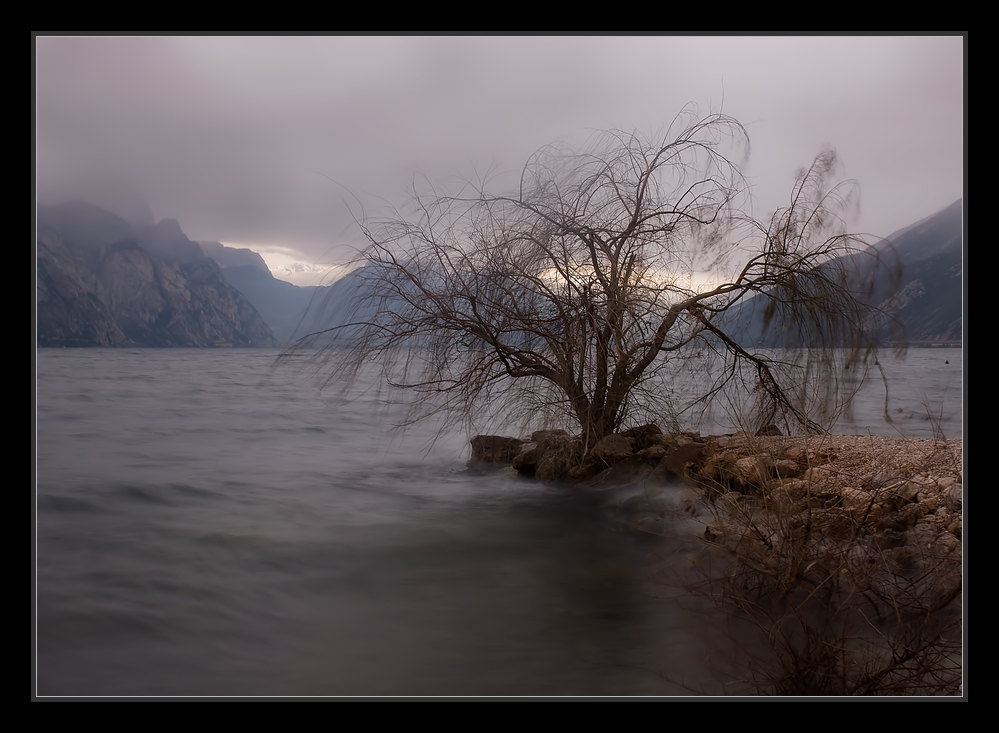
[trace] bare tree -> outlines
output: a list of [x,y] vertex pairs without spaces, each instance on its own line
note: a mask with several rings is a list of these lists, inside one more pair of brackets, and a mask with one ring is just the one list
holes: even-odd
[[[652,139],[615,130],[599,133],[584,151],[554,145],[539,150],[524,166],[515,192],[491,196],[483,186],[466,185],[461,194],[414,193],[415,214],[357,220],[368,242],[353,276],[361,285],[354,315],[301,340],[296,348],[318,348],[330,384],[348,387],[366,362],[383,365],[388,382],[413,390],[413,421],[442,410],[467,420],[518,412],[579,428],[588,446],[629,422],[666,412],[662,389],[673,361],[699,348],[722,355],[724,367],[699,396],[708,399],[730,381],[742,379],[758,398],[760,424],[783,420],[788,429],[822,430],[800,393],[807,378],[873,362],[875,351],[863,292],[873,280],[875,251],[844,230],[841,214],[854,190],[849,184],[831,185],[836,154],[826,149],[797,177],[788,206],[764,222],[747,215],[749,187],[740,169],[749,140],[741,123],[720,113],[700,119],[686,109],[663,135]],[[795,332],[811,357],[802,364],[780,359],[747,343],[740,320],[731,315],[754,295],[763,331]],[[699,287],[694,272],[712,272],[711,285]]]

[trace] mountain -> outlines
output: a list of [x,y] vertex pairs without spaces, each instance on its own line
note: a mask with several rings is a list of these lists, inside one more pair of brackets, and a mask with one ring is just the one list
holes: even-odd
[[188,239],[175,220],[165,219],[152,226],[134,227],[117,215],[86,202],[74,201],[57,206],[38,206],[36,263],[37,339],[38,346],[160,346],[210,347],[214,346],[277,347],[274,335],[249,300],[229,284],[217,262],[206,257],[198,244]]
[[[234,249],[226,247],[221,251],[209,247],[205,252],[223,267],[225,278],[252,303],[270,327],[279,345],[286,346],[305,333],[303,320],[314,298],[320,297],[324,288],[316,286],[301,287],[275,278],[261,259],[259,264],[246,256],[233,256]],[[249,250],[235,250],[235,252],[247,252],[260,257]]]
[[894,292],[879,291],[881,298],[879,305],[898,319],[900,326],[891,327],[884,335],[890,340],[929,341],[960,341],[962,337],[963,241],[962,227],[963,217],[963,201],[959,200],[938,213],[898,232],[875,246],[879,249],[893,248],[901,263],[902,269],[901,286]]
[[[37,267],[38,344],[104,346],[285,346],[310,333],[370,316],[374,302],[358,296],[370,295],[362,267],[328,286],[299,287],[274,277],[258,253],[214,243],[189,241],[176,220],[166,218],[155,224],[131,223],[102,208],[76,200],[59,206],[38,207]],[[901,230],[874,246],[871,251],[897,258],[902,278],[893,285],[887,276],[879,279],[870,303],[881,307],[894,318],[885,320],[884,339],[960,343],[962,322],[962,200]],[[725,322],[751,346],[791,346],[784,333],[777,339],[764,336],[762,313],[767,298],[759,296],[725,314]]]
[[267,265],[259,253],[246,248],[237,248],[229,247],[218,242],[208,241],[199,241],[198,245],[205,256],[212,258],[224,270],[246,266],[255,268],[267,274],[271,274]]
[[[959,200],[933,215],[901,229],[889,237],[880,241],[865,253],[851,256],[859,281],[873,280],[873,291],[863,296],[864,302],[881,310],[881,340],[892,342],[960,344],[962,337],[963,240],[963,200]],[[758,295],[724,314],[723,321],[731,333],[740,334],[741,343],[759,347],[797,346],[786,331],[776,333],[765,328],[763,314],[769,301],[765,295]],[[880,259],[881,270],[873,269]],[[808,338],[807,334],[794,337]]]
[[[217,242],[198,242],[204,253],[221,266],[227,281],[249,299],[267,323],[281,346],[289,346],[297,340],[314,332],[323,330],[359,317],[355,296],[368,291],[361,278],[362,267],[326,286],[297,286],[274,277],[260,255],[252,250],[228,247]],[[375,312],[369,308],[364,317]]]

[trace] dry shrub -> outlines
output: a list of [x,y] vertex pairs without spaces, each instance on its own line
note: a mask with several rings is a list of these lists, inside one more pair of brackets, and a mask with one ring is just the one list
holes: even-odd
[[698,565],[701,577],[687,587],[711,600],[737,648],[736,688],[751,694],[780,695],[958,695],[962,676],[962,559],[960,539],[933,526],[905,520],[907,509],[920,507],[912,502],[893,515],[896,524],[872,521],[871,512],[843,505],[842,497],[831,489],[828,474],[806,471],[806,476],[816,476],[823,482],[805,481],[795,499],[761,485],[755,497],[719,489],[715,503],[716,521],[707,526],[707,552]]

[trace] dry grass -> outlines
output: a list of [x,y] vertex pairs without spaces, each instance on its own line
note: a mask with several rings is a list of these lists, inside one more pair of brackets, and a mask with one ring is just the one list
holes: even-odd
[[714,486],[714,520],[705,532],[709,550],[699,564],[702,578],[687,587],[710,600],[740,653],[737,687],[754,695],[957,695],[962,676],[962,566],[960,508],[953,512],[953,487],[961,484],[962,441],[912,441],[848,436],[801,439],[767,438],[744,443],[738,452],[773,457],[795,456],[801,466],[800,477],[780,479],[762,473],[754,490],[743,484],[740,493],[721,483]]

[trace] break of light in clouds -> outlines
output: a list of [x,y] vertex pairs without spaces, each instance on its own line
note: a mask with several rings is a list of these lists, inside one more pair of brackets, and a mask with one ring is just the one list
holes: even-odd
[[344,275],[351,268],[346,268],[329,258],[325,260],[313,261],[300,251],[293,248],[269,245],[242,244],[226,242],[226,246],[249,249],[258,253],[276,278],[301,286],[327,285]]
[[753,146],[746,172],[753,185],[757,217],[786,203],[796,169],[808,164],[825,143],[839,150],[845,175],[860,181],[862,209],[854,229],[885,235],[937,211],[963,196],[963,37],[814,37],[228,37],[40,37],[36,39],[36,161],[40,202],[77,194],[121,209],[147,202],[155,218],[176,218],[191,239],[259,243],[299,250],[305,263],[343,261],[361,241],[351,213],[406,204],[407,185],[420,174],[436,183],[518,169],[538,146],[560,139],[581,143],[592,129],[614,127],[651,133],[665,128],[686,103],[695,103],[702,113],[722,111],[745,123]]

